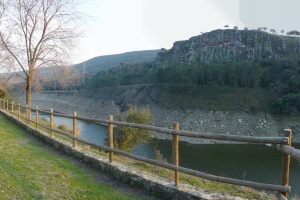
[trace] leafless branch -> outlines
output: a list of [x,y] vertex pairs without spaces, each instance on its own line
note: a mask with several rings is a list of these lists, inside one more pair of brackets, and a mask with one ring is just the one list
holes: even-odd
[[[77,28],[77,22],[82,19],[76,8],[78,1],[74,0],[0,0],[0,50],[6,52],[6,54],[12,58],[13,62],[12,66],[5,66],[8,68],[17,66],[25,73],[27,105],[31,105],[31,90],[33,82],[36,88],[41,88],[41,86],[37,86],[41,81],[37,72],[40,68],[44,67],[61,66],[63,73],[72,68],[63,68],[69,57],[69,51],[74,45],[75,40],[82,35]],[[77,77],[68,71],[68,74],[59,81],[63,88],[64,86],[72,81],[76,81]]]

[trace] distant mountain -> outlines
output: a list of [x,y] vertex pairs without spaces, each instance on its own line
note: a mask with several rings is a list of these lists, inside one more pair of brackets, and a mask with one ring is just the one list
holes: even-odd
[[101,56],[96,57],[88,60],[84,62],[77,64],[76,67],[78,71],[83,71],[84,66],[85,64],[85,69],[86,73],[90,73],[95,74],[100,71],[106,70],[111,67],[119,66],[121,62],[122,63],[126,64],[127,63],[140,63],[154,61],[155,58],[157,54],[160,50],[147,50],[143,51],[138,51],[128,52],[120,54]]

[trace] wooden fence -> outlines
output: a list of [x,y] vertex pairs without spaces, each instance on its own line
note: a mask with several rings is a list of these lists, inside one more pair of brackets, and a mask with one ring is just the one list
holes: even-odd
[[[54,113],[52,108],[49,112],[40,110],[37,105],[36,108],[30,108],[27,106],[21,106],[20,103],[15,104],[6,100],[0,99],[0,107],[2,111],[10,113],[14,117],[19,120],[23,119],[29,125],[33,124],[37,130],[39,126],[51,131],[50,132],[52,138],[55,132],[73,139],[73,147],[76,148],[78,142],[109,152],[109,163],[113,162],[114,153],[139,161],[172,170],[174,170],[174,181],[176,186],[180,186],[179,179],[179,172],[188,174],[205,179],[220,182],[266,190],[278,191],[278,197],[281,199],[287,198],[290,191],[289,180],[290,158],[291,156],[297,159],[300,159],[300,150],[294,149],[291,145],[292,131],[288,129],[285,130],[283,137],[262,137],[244,136],[196,132],[181,130],[179,130],[179,123],[173,123],[173,129],[164,128],[148,125],[114,121],[112,115],[108,116],[108,120],[78,117],[75,111],[73,116],[70,116],[62,114]],[[277,185],[254,182],[223,177],[207,174],[203,172],[182,167],[179,166],[179,148],[178,137],[180,136],[198,138],[241,142],[267,144],[277,144],[277,149],[283,153],[282,164],[282,185]],[[155,160],[142,157],[123,151],[114,148],[113,139],[113,132],[114,126],[123,126],[144,129],[162,133],[173,135],[172,152],[172,164],[162,162]],[[95,144],[84,140],[78,137],[77,129],[76,128],[77,120],[100,123],[108,125],[108,146]],[[54,128],[53,116],[63,117],[73,119],[73,135],[63,131]],[[50,126],[47,126],[39,122],[39,113],[49,114],[50,118]],[[35,111],[36,116],[35,120],[31,118],[31,112]],[[21,114],[21,108],[25,112],[25,116]]]

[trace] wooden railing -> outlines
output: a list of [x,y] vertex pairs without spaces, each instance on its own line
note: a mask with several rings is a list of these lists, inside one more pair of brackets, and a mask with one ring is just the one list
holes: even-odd
[[[30,108],[27,106],[21,106],[20,103],[15,104],[6,100],[0,99],[0,107],[3,112],[7,112],[20,121],[22,118],[29,126],[32,122],[36,129],[40,126],[50,131],[51,137],[54,137],[54,133],[58,133],[72,139],[74,148],[77,148],[77,141],[90,146],[104,150],[109,151],[109,163],[113,162],[114,153],[136,160],[172,170],[174,170],[174,181],[176,186],[179,186],[179,172],[188,174],[205,179],[220,182],[266,190],[278,191],[278,198],[287,198],[290,191],[289,180],[290,156],[300,160],[300,150],[294,149],[291,145],[292,131],[288,129],[285,130],[283,137],[261,137],[245,136],[222,134],[205,133],[179,130],[179,123],[173,123],[173,129],[162,128],[156,126],[124,122],[118,121],[114,121],[111,114],[108,119],[109,120],[78,117],[76,112],[71,116],[55,113],[50,108],[50,112],[39,110],[38,106],[35,108]],[[282,181],[282,185],[277,185],[254,182],[223,177],[208,174],[199,171],[186,168],[179,166],[179,148],[178,137],[180,136],[196,138],[201,138],[241,142],[267,144],[278,144],[277,149],[283,153],[283,160]],[[144,129],[162,133],[173,135],[172,152],[173,164],[166,163],[155,160],[142,157],[123,151],[114,148],[113,141],[113,132],[114,126],[123,126]],[[108,146],[96,144],[86,141],[78,137],[76,126],[77,120],[100,123],[108,125]],[[53,117],[55,116],[63,117],[73,119],[73,135],[63,131],[54,128],[53,123]],[[49,114],[50,118],[50,126],[46,126],[45,124],[39,123],[39,113]],[[36,114],[36,118],[33,120],[30,115],[33,110]],[[25,112],[25,116],[21,114],[21,107]]]

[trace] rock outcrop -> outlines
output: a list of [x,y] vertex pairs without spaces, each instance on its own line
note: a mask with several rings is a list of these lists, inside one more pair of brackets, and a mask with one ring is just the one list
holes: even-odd
[[239,30],[229,29],[227,30],[216,30],[193,37],[185,41],[178,41],[174,43],[173,47],[169,50],[162,49],[157,55],[155,62],[157,66],[161,67],[168,66],[172,64],[190,64],[200,62],[219,62],[219,63],[228,61],[232,62],[237,61],[252,61],[262,59],[272,59],[283,58],[286,56],[300,56],[300,39],[296,37],[280,36],[261,31],[253,30]]

